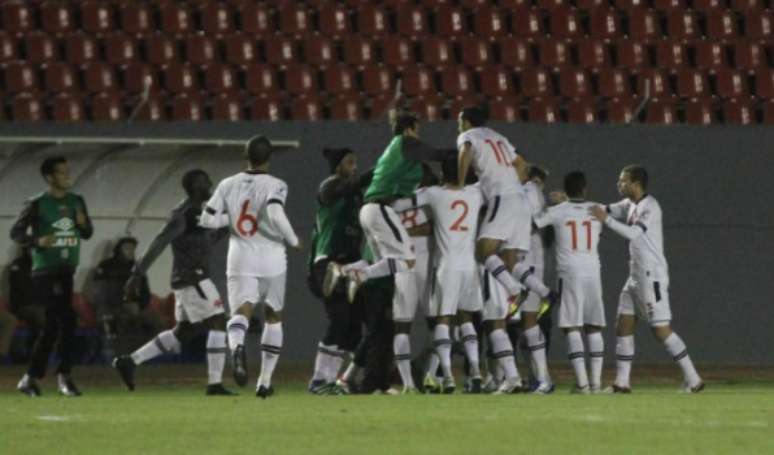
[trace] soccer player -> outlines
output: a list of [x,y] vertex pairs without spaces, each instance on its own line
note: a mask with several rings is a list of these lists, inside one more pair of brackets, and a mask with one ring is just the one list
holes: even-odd
[[[586,201],[586,176],[581,172],[570,172],[564,178],[564,190],[568,200],[552,207],[536,216],[533,221],[537,227],[553,226],[556,237],[556,253],[559,296],[561,303],[559,310],[559,326],[565,333],[568,345],[568,357],[576,375],[576,385],[573,392],[585,394],[600,392],[604,347],[601,331],[605,326],[598,248],[602,224],[591,216],[588,210],[596,204]],[[586,367],[582,330],[585,331],[590,361],[590,382]]]
[[[487,212],[478,236],[476,257],[492,276],[504,285],[509,294],[509,301],[514,308],[510,310],[511,315],[519,304],[522,287],[519,281],[550,304],[556,297],[534,274],[534,270],[524,263],[524,258],[530,247],[531,211],[521,183],[527,180],[527,162],[515,152],[515,148],[504,136],[485,126],[485,117],[481,108],[469,107],[462,110],[458,119],[459,135],[457,141],[459,152],[459,183],[464,182],[471,164],[479,178],[487,207]],[[534,346],[544,344],[543,336],[538,328],[527,334],[528,343]],[[504,323],[497,322],[495,331],[502,330],[506,338]],[[538,388],[544,391],[548,390],[550,385],[544,382]],[[519,277],[518,281],[513,276]]]
[[456,387],[451,367],[451,346],[450,324],[460,310],[461,318],[460,333],[471,368],[471,393],[481,393],[481,377],[479,366],[477,334],[472,322],[473,314],[482,310],[482,304],[478,272],[474,254],[479,212],[484,201],[478,185],[464,187],[459,185],[457,177],[457,159],[449,159],[442,163],[443,185],[418,189],[412,201],[417,207],[428,207],[431,213],[435,248],[431,313],[437,316],[434,331],[434,345],[443,373],[442,391],[447,394],[455,392]]
[[[360,264],[346,267],[351,302],[359,285],[367,280],[393,275],[395,282],[395,294],[393,300],[393,319],[395,323],[394,352],[405,393],[418,393],[411,374],[410,328],[416,312],[417,292],[415,275],[413,270],[416,260],[408,234],[391,204],[399,198],[410,197],[421,181],[423,173],[422,161],[442,161],[449,155],[446,151],[426,146],[419,141],[419,120],[413,115],[404,113],[396,115],[393,124],[393,138],[377,162],[372,180],[364,196],[364,204],[359,213],[360,223],[370,248],[375,257],[375,262],[367,267]],[[335,276],[340,276],[342,268],[332,267],[331,274],[334,278],[326,281],[336,282]]]
[[254,307],[263,302],[265,321],[261,338],[261,370],[257,385],[256,396],[265,399],[273,394],[271,379],[279,357],[283,341],[282,312],[284,305],[287,263],[286,245],[301,251],[302,246],[283,210],[287,195],[287,183],[268,174],[272,149],[270,141],[262,136],[256,136],[248,140],[245,152],[247,164],[246,170],[221,181],[202,212],[200,220],[201,226],[209,228],[229,227],[231,231],[227,261],[227,285],[232,315],[227,324],[229,346],[232,352],[234,378],[238,385],[245,386],[248,376],[244,341]]
[[630,374],[634,353],[634,329],[638,317],[647,320],[655,337],[663,343],[665,348],[682,370],[684,378],[683,392],[696,393],[704,390],[704,385],[689,356],[685,342],[671,329],[671,313],[668,290],[669,286],[668,264],[664,255],[663,240],[662,211],[658,201],[648,193],[648,174],[645,168],[639,165],[628,165],[621,172],[617,183],[618,191],[625,199],[605,207],[595,206],[590,209],[593,216],[615,232],[629,240],[630,275],[621,292],[618,309],[616,357],[617,361],[617,374],[610,391],[616,393],[631,393]]
[[71,305],[74,273],[79,263],[81,241],[90,238],[94,232],[83,197],[69,191],[71,187],[69,165],[64,157],[54,156],[45,159],[39,169],[47,185],[47,190],[27,201],[21,213],[12,226],[10,233],[11,239],[24,247],[31,247],[32,265],[32,296],[45,306],[45,323],[35,342],[28,370],[16,386],[19,391],[30,396],[40,396],[41,392],[37,383],[45,374],[50,353],[58,339],[58,354],[60,361],[57,369],[58,389],[61,394],[72,397],[82,395],[70,376],[75,357],[75,343],[76,315]]
[[310,259],[310,290],[322,300],[329,323],[323,339],[319,342],[312,379],[309,385],[310,392],[318,394],[347,392],[345,388],[334,388],[338,373],[347,354],[354,351],[361,339],[362,305],[351,304],[347,301],[346,290],[342,285],[324,289],[324,279],[329,263],[349,263],[359,259],[362,234],[358,219],[362,190],[370,175],[357,176],[357,157],[351,149],[324,149],[323,153],[332,173],[320,185],[317,197],[318,207],[313,235]]
[[215,286],[210,277],[209,263],[212,247],[229,232],[225,229],[214,231],[199,227],[198,221],[202,206],[211,196],[212,183],[208,174],[199,168],[185,172],[181,183],[187,197],[171,211],[168,221],[152,241],[132,270],[132,275],[125,285],[126,301],[136,301],[141,291],[142,284],[147,271],[167,247],[171,245],[173,260],[171,284],[175,297],[175,328],[162,332],[130,355],[123,355],[115,358],[112,364],[129,390],[135,390],[135,370],[137,366],[160,355],[179,350],[181,344],[193,338],[204,330],[208,331],[207,344],[208,384],[205,391],[206,395],[231,395],[235,394],[221,385],[226,355],[226,335],[223,303]]

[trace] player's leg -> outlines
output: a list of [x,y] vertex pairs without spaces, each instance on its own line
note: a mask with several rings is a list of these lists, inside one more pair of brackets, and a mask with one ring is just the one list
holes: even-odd
[[72,368],[75,358],[76,342],[75,331],[77,327],[77,316],[72,306],[73,275],[64,275],[59,277],[58,282],[59,289],[55,299],[55,317],[60,325],[59,338],[57,346],[57,352],[60,362],[57,368],[58,391],[63,395],[73,397],[82,395],[80,391],[74,383],[71,374]]
[[489,341],[493,352],[493,356],[497,361],[504,374],[504,380],[495,394],[506,394],[520,392],[523,384],[516,365],[512,345],[505,330],[505,319],[497,319],[499,320],[487,321],[485,327],[489,336]]
[[[440,383],[437,379],[437,372],[440,366],[440,358],[435,348],[433,342],[433,346],[430,350],[428,357],[423,384],[423,389],[424,393],[440,393],[441,389]],[[434,342],[435,329],[438,322],[437,311],[429,313],[426,318],[426,322],[429,333],[433,334],[433,340]]]
[[469,367],[469,376],[471,380],[469,389],[470,393],[481,393],[482,389],[482,380],[480,368],[480,357],[479,350],[478,335],[473,322],[475,313],[468,311],[460,311],[460,334]]
[[240,386],[244,386],[247,382],[248,377],[246,351],[244,344],[246,335],[248,330],[254,306],[258,303],[258,278],[253,276],[227,276],[227,283],[228,294],[231,307],[231,316],[227,322],[226,327],[229,348],[232,356],[232,370],[235,382]]
[[206,344],[207,354],[208,376],[208,384],[206,392],[207,395],[233,395],[234,393],[226,389],[223,385],[223,373],[228,350],[227,346],[226,323],[225,313],[221,312],[204,320],[204,324],[208,331],[208,335]]
[[416,389],[411,371],[411,358],[410,333],[413,320],[415,316],[418,304],[418,293],[415,274],[411,272],[405,272],[394,275],[395,290],[393,298],[392,313],[395,324],[395,334],[393,340],[393,348],[398,369],[403,385],[403,393],[415,393]]
[[585,325],[586,340],[589,356],[589,374],[590,391],[597,394],[601,389],[601,376],[603,367],[604,355],[604,341],[602,333],[602,327],[594,325]]
[[43,308],[40,329],[34,341],[28,369],[17,385],[17,390],[29,396],[39,396],[41,393],[36,381],[44,377],[47,367],[49,357],[57,338],[59,331],[59,327],[55,312],[55,301],[56,297],[54,276],[43,275],[32,277],[32,284],[33,296]]
[[516,194],[503,199],[504,204],[508,207],[508,216],[512,226],[508,233],[503,246],[503,259],[514,278],[543,299],[547,299],[550,304],[554,303],[553,295],[548,287],[544,283],[541,277],[535,274],[535,268],[526,262],[526,255],[530,248],[532,228],[532,218],[529,203],[524,195]]
[[369,203],[362,207],[360,213],[360,222],[369,243],[377,257],[374,263],[363,268],[352,268],[348,273],[349,278],[359,283],[369,280],[409,271],[413,269],[415,262],[414,256],[411,252],[411,240],[405,228],[400,221],[398,216],[391,207],[383,204]]
[[256,397],[266,398],[272,395],[274,390],[271,384],[273,374],[277,364],[283,344],[284,333],[282,323],[282,312],[284,308],[284,303],[286,284],[286,271],[281,274],[270,277],[262,277],[258,279],[260,294],[259,299],[264,302],[264,324],[260,342],[261,352],[261,364],[260,373],[256,387]]
[[541,302],[536,293],[531,293],[522,305],[522,331],[525,342],[529,351],[534,369],[533,373],[537,382],[537,386],[535,390],[541,393],[545,393],[551,390],[552,382],[547,368],[546,347],[546,340],[539,324],[539,309]]
[[443,393],[448,394],[453,393],[456,387],[451,367],[451,352],[452,342],[450,334],[450,327],[451,317],[447,315],[442,315],[437,318],[437,323],[434,330],[434,341],[435,351],[438,356],[443,373],[443,378],[442,389]]
[[586,394],[590,392],[589,384],[585,361],[585,353],[583,341],[581,334],[581,327],[569,327],[563,329],[565,333],[567,344],[568,359],[574,371],[576,379],[576,384],[573,392]]

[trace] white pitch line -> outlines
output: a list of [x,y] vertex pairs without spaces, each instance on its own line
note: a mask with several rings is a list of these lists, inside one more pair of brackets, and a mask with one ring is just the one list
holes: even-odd
[[69,416],[51,415],[41,415],[36,417],[37,420],[49,422],[67,422],[80,419],[80,416],[76,415]]

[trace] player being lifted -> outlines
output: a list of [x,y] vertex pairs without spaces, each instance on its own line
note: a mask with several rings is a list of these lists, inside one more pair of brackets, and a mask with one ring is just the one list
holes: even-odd
[[637,165],[628,165],[621,172],[617,183],[618,191],[625,199],[606,207],[595,206],[590,209],[592,215],[615,232],[629,240],[630,274],[619,298],[616,348],[617,370],[616,379],[609,391],[616,393],[631,393],[630,375],[634,352],[634,331],[637,318],[645,318],[651,327],[653,333],[664,345],[667,351],[681,368],[684,378],[683,392],[696,393],[704,389],[704,385],[689,356],[685,343],[671,328],[671,313],[668,290],[669,286],[668,266],[663,249],[662,211],[657,200],[647,193],[648,185],[648,173],[644,167]]
[[[448,152],[426,146],[419,141],[419,121],[414,115],[402,113],[395,115],[392,124],[394,137],[378,160],[374,170],[373,178],[364,196],[364,204],[359,213],[360,223],[369,246],[375,257],[375,262],[370,265],[349,265],[345,268],[349,284],[349,296],[351,302],[359,285],[367,280],[392,275],[395,281],[395,292],[393,300],[392,316],[395,323],[395,333],[393,344],[395,357],[404,387],[404,393],[417,393],[411,373],[411,353],[409,335],[417,304],[417,287],[413,270],[416,260],[408,234],[391,204],[397,199],[411,196],[421,181],[423,173],[422,161],[442,161],[448,156]],[[326,281],[327,287],[333,287],[343,272],[338,264],[332,263]]]
[[[530,246],[531,222],[531,211],[523,191],[522,182],[527,180],[527,162],[515,152],[515,148],[504,136],[485,126],[485,117],[481,108],[469,107],[462,110],[458,119],[460,133],[457,140],[459,152],[459,183],[464,182],[471,164],[479,178],[487,207],[487,212],[480,230],[476,247],[476,258],[484,265],[488,272],[506,288],[512,305],[517,307],[522,288],[518,280],[549,303],[553,303],[555,296],[533,273],[533,269],[524,263],[523,259]],[[497,321],[490,337],[498,340],[494,347],[498,350],[512,350],[505,329],[504,321]],[[540,359],[538,347],[546,343],[539,326],[535,326],[524,334],[528,345],[535,348],[532,356]],[[543,381],[535,391],[539,393],[548,391],[551,385]],[[543,363],[545,358],[545,352],[543,348]]]
[[268,174],[272,147],[270,141],[262,136],[255,136],[246,143],[246,153],[247,169],[220,182],[201,215],[200,224],[208,228],[219,228],[229,226],[231,232],[227,262],[227,285],[232,315],[227,324],[229,346],[232,352],[234,378],[238,385],[244,386],[248,378],[246,355],[244,341],[254,306],[263,302],[265,322],[261,338],[261,368],[255,395],[264,399],[273,394],[271,380],[283,343],[282,312],[284,304],[287,262],[286,245],[300,251],[302,246],[284,212],[284,205],[287,195],[287,186],[285,182]]
[[481,393],[481,375],[479,367],[478,338],[472,321],[473,314],[482,310],[482,303],[478,270],[474,255],[478,216],[484,199],[478,186],[459,186],[457,175],[457,159],[449,159],[442,163],[443,185],[418,189],[413,200],[402,200],[395,203],[407,203],[428,208],[431,215],[435,245],[433,258],[434,272],[430,313],[437,316],[434,332],[434,344],[444,376],[442,387],[443,393],[453,393],[456,387],[451,367],[451,346],[450,326],[454,317],[460,312],[461,320],[460,333],[470,365],[472,378],[470,392]]
[[[603,304],[598,246],[602,225],[588,213],[595,203],[586,201],[586,178],[582,172],[571,172],[564,177],[564,189],[567,200],[549,208],[535,217],[534,222],[537,227],[553,226],[556,238],[556,253],[559,297],[561,301],[558,326],[565,332],[568,345],[568,357],[576,375],[576,384],[574,392],[586,394],[600,392],[604,347],[601,330],[606,324]],[[584,346],[580,330],[585,330],[590,360],[590,384],[586,368]]]
[[188,197],[173,209],[166,224],[153,240],[133,269],[133,276],[125,283],[127,301],[135,300],[140,291],[141,279],[166,247],[171,244],[173,259],[171,283],[175,297],[175,328],[160,333],[154,338],[131,354],[117,357],[113,360],[113,366],[119,373],[121,378],[131,392],[135,387],[135,367],[160,355],[178,350],[181,343],[191,339],[203,330],[208,330],[207,345],[208,380],[206,395],[234,395],[222,386],[222,378],[226,353],[226,339],[223,303],[214,284],[210,279],[209,264],[212,246],[227,234],[226,230],[212,231],[198,227],[198,219],[203,205],[211,195],[212,183],[206,171],[195,169],[185,173],[181,183]]

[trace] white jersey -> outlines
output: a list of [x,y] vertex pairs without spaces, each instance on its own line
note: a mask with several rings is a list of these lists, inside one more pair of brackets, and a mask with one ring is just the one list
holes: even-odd
[[[424,224],[428,223],[429,219],[427,212],[424,209],[417,207],[415,203],[412,203],[413,207],[409,209],[401,211],[396,211],[404,227],[408,230]],[[425,255],[429,254],[429,236],[413,236],[411,239],[415,255]]]
[[606,206],[610,215],[606,223],[609,227],[630,240],[629,244],[630,260],[630,274],[648,276],[652,279],[668,279],[668,265],[664,254],[663,243],[662,210],[658,202],[653,196],[646,195],[637,203],[627,199]]
[[534,218],[535,226],[542,227],[553,225],[555,232],[556,244],[557,270],[559,274],[570,276],[598,276],[600,272],[600,261],[598,251],[598,244],[602,229],[602,223],[595,219],[589,212],[590,208],[598,204],[590,202],[570,200],[549,208]]
[[430,209],[433,220],[433,229],[436,247],[435,262],[436,267],[448,270],[467,271],[476,270],[475,251],[475,245],[479,212],[483,203],[483,196],[478,185],[473,185],[458,189],[451,189],[439,186],[423,188],[416,191],[416,205]]
[[[545,251],[542,237],[540,229],[533,229],[530,238],[530,249],[526,258],[526,263],[538,269],[544,269],[545,265],[544,258]],[[524,186],[524,190],[532,212],[532,217],[536,216],[544,211],[546,207],[546,202],[545,197],[539,185],[533,181],[529,181]]]
[[457,146],[460,150],[464,144],[470,142],[472,149],[472,165],[479,179],[485,197],[487,202],[498,195],[510,194],[522,191],[522,185],[512,164],[517,157],[515,147],[502,135],[487,127],[475,127],[460,134],[457,139]]
[[282,235],[268,216],[267,207],[275,203],[284,205],[287,195],[287,185],[284,181],[265,173],[241,172],[220,182],[207,205],[207,212],[227,213],[230,236],[227,263],[227,276],[275,276],[285,272],[287,267],[286,249]]

